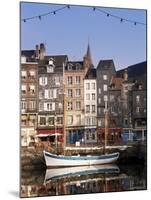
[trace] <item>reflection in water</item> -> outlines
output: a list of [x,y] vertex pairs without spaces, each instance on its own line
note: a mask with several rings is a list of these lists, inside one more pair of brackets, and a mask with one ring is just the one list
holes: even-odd
[[21,197],[47,196],[63,195],[70,194],[82,194],[95,193],[121,191],[138,190],[142,190],[146,189],[146,166],[138,165],[122,166],[118,167],[117,165],[102,165],[100,166],[74,167],[69,168],[47,169],[46,172],[40,172],[36,174],[31,173],[27,174],[23,174],[21,180]]

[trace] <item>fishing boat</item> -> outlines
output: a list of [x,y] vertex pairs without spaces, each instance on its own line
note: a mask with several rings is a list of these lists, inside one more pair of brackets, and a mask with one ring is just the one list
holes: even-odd
[[54,154],[44,151],[44,156],[47,168],[48,167],[52,167],[56,166],[60,167],[73,166],[78,166],[95,165],[106,164],[115,162],[118,158],[119,156],[119,152],[97,156],[90,156],[92,155],[84,156],[70,156],[58,155]]
[[[79,156],[81,155],[74,156],[58,155],[50,153],[51,152],[43,151],[43,152],[47,168],[48,167],[52,167],[56,166],[59,167],[76,166],[96,165],[106,164],[116,162],[119,157],[119,152],[112,153],[108,154],[106,152],[107,139],[108,129],[108,117],[107,100],[105,103],[105,135],[104,154],[102,155],[97,156],[93,155]],[[64,135],[65,133],[65,123],[64,125]],[[65,148],[65,140],[64,142],[64,150]],[[65,138],[66,138],[65,134],[64,137]]]
[[117,165],[113,164],[108,164],[104,165],[99,165],[85,166],[71,167],[55,168],[47,169],[45,175],[45,180],[44,182],[46,183],[50,181],[55,180],[61,179],[65,177],[77,177],[85,175],[98,174],[118,174],[120,171],[119,167]]

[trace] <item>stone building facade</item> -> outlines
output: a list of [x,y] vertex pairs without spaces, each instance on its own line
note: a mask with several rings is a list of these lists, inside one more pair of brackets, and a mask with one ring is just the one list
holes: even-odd
[[37,74],[38,64],[36,60],[37,59],[26,57],[28,55],[22,55],[21,60],[21,146],[28,146],[32,145],[35,141],[36,132],[37,120]]
[[39,60],[38,73],[38,127],[37,125],[38,136],[39,140],[45,142],[50,141],[55,143],[56,145],[63,140],[63,128],[64,102],[63,79],[64,67],[66,64],[68,59],[66,55],[60,55],[58,56],[45,56],[41,59]]

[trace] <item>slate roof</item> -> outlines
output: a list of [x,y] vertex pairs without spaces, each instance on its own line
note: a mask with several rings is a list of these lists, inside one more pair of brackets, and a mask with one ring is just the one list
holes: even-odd
[[124,75],[124,73],[125,69],[127,69],[128,77],[128,81],[125,82],[132,82],[138,84],[142,84],[143,88],[146,88],[147,86],[147,63],[145,60],[144,62],[138,63],[134,65],[128,66],[127,68],[121,70],[117,71],[117,77],[123,77]]
[[84,69],[84,65],[83,61],[69,61],[65,67],[65,70],[68,71],[79,70],[83,70]]
[[96,79],[96,68],[90,68],[87,73],[85,77],[85,79]]
[[24,56],[29,58],[30,56],[31,58],[35,57],[35,50],[22,50],[21,52],[21,56]]
[[65,65],[68,59],[67,55],[48,55],[50,56],[46,56],[45,55],[44,60],[39,60],[39,73],[46,73],[47,69],[47,65],[49,64],[49,60],[52,59],[53,61],[54,67],[55,65],[54,72],[55,73],[59,73],[63,72],[63,63],[65,63]]
[[119,77],[123,77],[124,73],[124,70],[127,69],[128,74],[128,78],[131,79],[139,78],[145,76],[147,76],[147,62],[145,61],[134,65],[129,66],[121,70],[118,70],[117,72],[117,76]]
[[115,69],[114,63],[112,59],[108,60],[100,60],[98,66],[97,65],[97,70],[108,70],[112,68],[113,67]]

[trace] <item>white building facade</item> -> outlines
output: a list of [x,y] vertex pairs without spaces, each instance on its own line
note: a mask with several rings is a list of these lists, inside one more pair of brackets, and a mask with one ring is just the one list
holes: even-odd
[[86,76],[85,80],[84,81],[84,103],[85,109],[84,107],[85,121],[85,142],[86,144],[97,143],[97,86],[96,82],[95,69],[91,69]]

